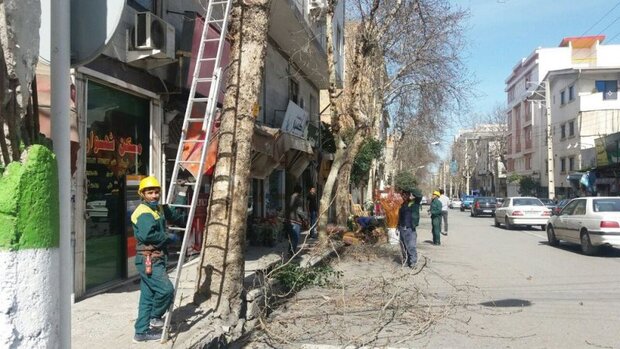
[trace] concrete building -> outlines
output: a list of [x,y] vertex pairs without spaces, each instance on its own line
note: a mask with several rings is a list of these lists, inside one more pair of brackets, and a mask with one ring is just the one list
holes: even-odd
[[[508,131],[506,142],[506,164],[508,175],[529,176],[541,182],[541,196],[548,192],[547,140],[547,127],[544,97],[544,84],[548,75],[552,76],[550,72],[568,69],[592,69],[616,67],[620,64],[620,45],[603,45],[604,35],[598,36],[572,37],[564,38],[558,47],[550,48],[537,48],[526,58],[517,63],[505,82],[506,86],[507,102],[506,116]],[[508,196],[518,195],[518,182],[508,182]],[[564,98],[568,99],[571,93],[571,102],[579,97],[574,87],[564,92]],[[556,186],[563,187],[567,184],[560,176],[557,170]],[[561,97],[559,89],[554,97],[558,102]],[[552,124],[556,124],[554,112],[552,110]],[[556,169],[559,169],[560,161],[556,159]],[[567,111],[574,107],[562,108]],[[570,156],[565,154],[566,159],[570,160]],[[574,167],[579,165],[573,160]],[[555,102],[551,101],[555,109]]]
[[[204,8],[201,2],[192,0],[172,1],[147,1],[127,0],[116,12],[120,14],[120,21],[108,44],[91,60],[75,68],[76,144],[74,179],[74,289],[76,298],[108,288],[134,275],[135,240],[126,216],[137,203],[136,186],[142,176],[155,175],[165,184],[170,178],[175,157],[202,29]],[[316,183],[320,91],[328,86],[325,38],[324,2],[302,0],[273,0],[266,61],[255,132],[250,211],[256,221],[265,216],[270,209],[281,210],[293,182],[308,185]],[[334,24],[336,64],[340,81],[344,73],[343,52],[344,3],[338,5]],[[208,198],[210,180],[206,179],[202,194]],[[209,32],[217,33],[219,29],[212,26]],[[42,45],[50,44],[42,37]],[[224,101],[221,93],[217,102]],[[207,46],[207,54],[214,49]],[[223,60],[228,60],[226,51]]]

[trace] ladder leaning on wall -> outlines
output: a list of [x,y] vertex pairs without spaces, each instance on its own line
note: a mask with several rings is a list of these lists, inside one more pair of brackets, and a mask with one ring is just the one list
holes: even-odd
[[[179,209],[187,211],[187,221],[184,227],[171,227],[168,229],[184,233],[178,262],[173,282],[175,296],[177,292],[185,258],[189,236],[198,200],[198,194],[205,169],[205,163],[211,130],[215,118],[217,101],[222,75],[221,63],[232,0],[209,0],[206,10],[205,23],[202,31],[198,53],[195,59],[195,64],[188,101],[185,112],[180,141],[166,198],[166,203],[173,209]],[[188,204],[175,204],[175,193],[179,187],[192,188],[194,194]],[[179,181],[179,173],[181,169],[191,165],[198,165],[197,178],[189,182]],[[200,147],[200,160],[185,160],[183,156],[183,148],[188,145]],[[161,338],[162,344],[167,341],[174,303],[174,299],[166,315]],[[189,128],[197,123],[202,124],[203,137],[188,139]],[[206,105],[204,114],[200,118],[191,114],[195,103],[202,103]],[[206,45],[217,42],[217,51],[215,57],[204,57]],[[209,94],[206,98],[197,94],[197,87],[204,84],[210,84]],[[219,29],[218,37],[209,37],[209,28]],[[204,63],[213,69],[201,69]]]

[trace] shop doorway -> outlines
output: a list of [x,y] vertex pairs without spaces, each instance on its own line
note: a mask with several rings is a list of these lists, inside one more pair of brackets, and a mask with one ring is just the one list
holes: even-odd
[[131,227],[126,224],[128,201],[135,200],[135,186],[128,186],[127,176],[143,175],[149,173],[150,125],[150,100],[140,97],[88,80],[87,85],[86,136],[87,134],[86,165],[87,193],[85,218],[86,222],[85,271],[86,291],[127,276],[127,238],[133,235]]

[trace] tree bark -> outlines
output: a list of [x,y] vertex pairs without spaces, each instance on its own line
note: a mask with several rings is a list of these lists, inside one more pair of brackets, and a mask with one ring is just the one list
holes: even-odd
[[225,323],[234,324],[242,317],[245,252],[246,222],[247,205],[250,180],[251,142],[255,122],[253,111],[259,99],[267,45],[267,38],[271,0],[257,0],[245,2],[238,0],[232,6],[229,36],[231,40],[231,62],[228,69],[228,77],[220,132],[217,162],[214,174],[204,241],[194,300],[198,302],[204,301],[202,308],[213,310],[215,316],[221,318]]
[[351,142],[346,148],[345,159],[343,164],[339,170],[337,175],[336,200],[336,221],[338,225],[346,225],[351,212],[350,187],[350,179],[353,162],[365,138],[366,132],[366,128],[358,128],[355,133]]

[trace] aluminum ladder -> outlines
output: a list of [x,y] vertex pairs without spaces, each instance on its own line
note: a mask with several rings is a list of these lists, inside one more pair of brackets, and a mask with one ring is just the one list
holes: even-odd
[[[199,48],[194,69],[187,105],[184,116],[180,141],[166,198],[166,202],[170,208],[187,211],[187,222],[184,227],[169,227],[170,231],[183,232],[183,239],[175,275],[173,279],[174,289],[173,301],[166,315],[161,337],[161,343],[165,343],[168,339],[171,318],[187,249],[187,245],[198,200],[198,195],[203,176],[210,135],[215,117],[217,101],[222,77],[221,59],[224,48],[232,0],[209,0],[206,10],[205,23],[202,31]],[[179,181],[178,175],[184,165],[198,165],[198,177],[193,181],[185,182]],[[191,200],[188,204],[175,204],[175,192],[179,187],[192,188],[193,192]],[[185,145],[200,146],[200,161],[183,160],[183,149]],[[203,139],[188,139],[189,127],[197,123],[202,123]],[[215,57],[204,57],[206,44],[217,42],[217,52]],[[195,103],[205,103],[206,105],[203,117],[192,116],[192,111]],[[197,95],[197,86],[210,83],[209,93],[207,97]],[[212,27],[220,30],[217,38],[209,37],[209,30]],[[212,68],[201,74],[202,67],[205,62],[213,62]]]

